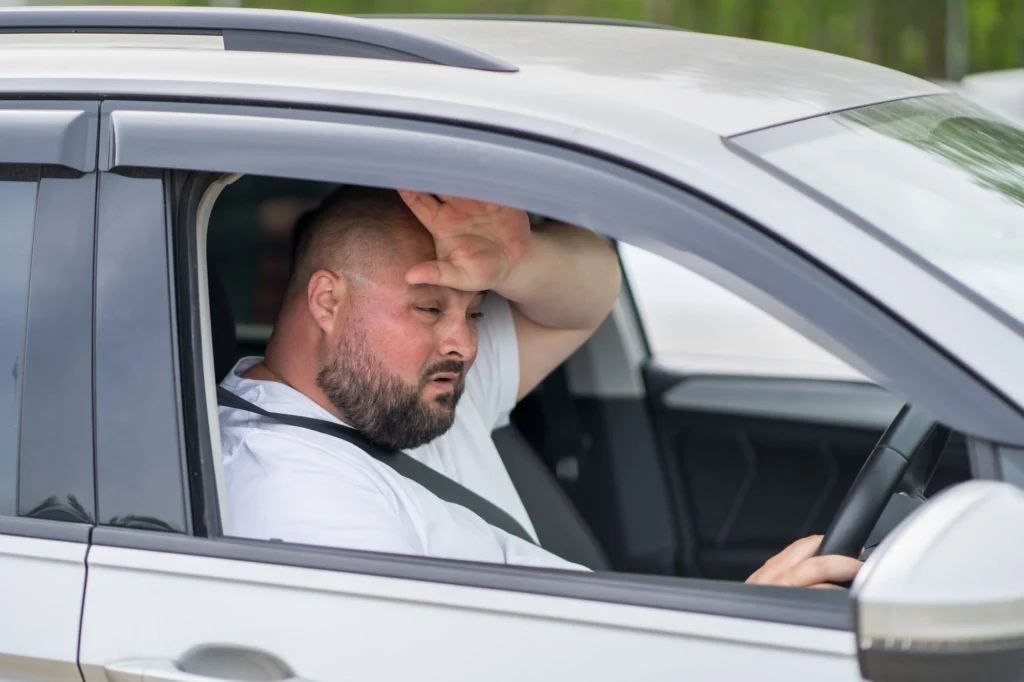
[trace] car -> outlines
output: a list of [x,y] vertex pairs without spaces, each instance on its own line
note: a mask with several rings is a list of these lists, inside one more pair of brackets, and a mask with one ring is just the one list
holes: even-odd
[[[554,680],[693,679],[878,680],[1018,679],[1024,647],[1024,365],[1024,238],[1024,131],[934,84],[861,62],[801,49],[642,25],[500,17],[342,17],[254,10],[110,7],[0,10],[0,240],[0,355],[6,368],[0,395],[0,678],[20,680]],[[216,385],[235,358],[263,351],[288,273],[293,224],[331,188],[349,184],[408,189],[489,201],[592,229],[621,247],[627,285],[594,337],[517,407],[510,426],[494,436],[544,547],[596,570],[577,572],[472,563],[233,538],[220,456]],[[631,271],[667,264],[724,288],[817,349],[782,369],[652,344],[657,324],[633,298]],[[822,551],[866,558],[851,589],[813,590],[745,584],[745,576],[788,543],[808,533],[824,533]],[[755,346],[773,341],[756,327],[721,335],[696,317],[669,329]]]

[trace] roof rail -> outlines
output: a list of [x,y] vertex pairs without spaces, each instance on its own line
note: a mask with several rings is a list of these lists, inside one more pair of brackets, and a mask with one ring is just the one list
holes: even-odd
[[516,72],[517,67],[469,48],[351,17],[291,11],[217,8],[155,7],[111,7],[0,8],[0,33],[164,33],[210,35],[222,35],[225,50],[344,56],[428,63],[489,71]]
[[473,20],[579,24],[592,25],[601,25],[683,31],[689,32],[681,27],[644,21],[610,18],[583,16],[559,15],[479,14],[427,14],[405,13],[360,14],[349,15],[353,17],[369,19],[414,19]]

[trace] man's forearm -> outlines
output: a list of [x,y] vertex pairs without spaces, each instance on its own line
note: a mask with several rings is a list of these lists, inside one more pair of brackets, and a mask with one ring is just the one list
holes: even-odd
[[496,291],[517,306],[522,313],[538,324],[554,328],[586,330],[596,328],[608,314],[619,291],[621,282],[618,261],[614,250],[602,239],[588,230],[559,223],[546,223],[532,233],[529,252]]

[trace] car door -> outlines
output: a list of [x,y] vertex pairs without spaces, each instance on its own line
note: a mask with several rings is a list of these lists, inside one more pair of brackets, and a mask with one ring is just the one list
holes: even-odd
[[82,680],[77,664],[78,637],[86,575],[85,560],[95,509],[92,448],[91,328],[93,289],[92,252],[96,179],[95,162],[98,104],[91,102],[38,102],[0,101],[0,211],[4,215],[0,239],[0,363],[3,367],[0,389],[0,679],[16,681],[41,680]]
[[[795,539],[824,532],[873,447],[902,404],[902,400],[863,377],[857,371],[734,294],[678,264],[628,244],[620,244],[620,255],[648,350],[643,365],[646,401],[667,480],[678,541],[677,569],[680,574],[742,580]],[[932,481],[930,493],[970,477],[964,437],[954,436]]]
[[[97,486],[101,525],[93,532],[79,657],[86,680],[371,679],[520,680],[529,677],[602,680],[641,678],[742,679],[757,669],[770,669],[790,680],[859,679],[847,597],[831,590],[779,591],[744,585],[525,569],[230,538],[230,518],[220,506],[222,495],[205,252],[207,222],[218,191],[238,173],[332,182],[419,188],[515,204],[536,202],[542,214],[564,214],[574,205],[579,223],[589,221],[584,202],[597,185],[627,205],[638,200],[614,165],[526,140],[432,123],[361,115],[207,104],[104,102],[97,254],[96,375]],[[556,175],[567,191],[556,196],[544,190]],[[291,152],[286,159],[262,152],[265,144]],[[450,167],[442,177],[436,172],[439,148]],[[609,222],[623,217],[601,211]]]

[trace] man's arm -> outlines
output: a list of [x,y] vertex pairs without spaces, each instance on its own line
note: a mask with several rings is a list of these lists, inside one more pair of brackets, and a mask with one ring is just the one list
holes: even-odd
[[588,230],[559,223],[547,223],[532,233],[527,253],[510,272],[505,281],[493,289],[511,302],[518,343],[520,374],[517,399],[521,399],[586,341],[607,316],[617,297],[621,284],[620,270],[615,253],[601,238]]
[[527,213],[518,209],[465,199],[401,191],[402,198],[434,238],[437,260],[416,265],[406,275],[408,282],[437,284],[464,291],[495,291],[512,303],[519,350],[520,378],[516,399],[523,397],[579,347],[608,315],[620,288],[620,271],[615,253],[600,237],[582,228],[550,222],[531,232]]

